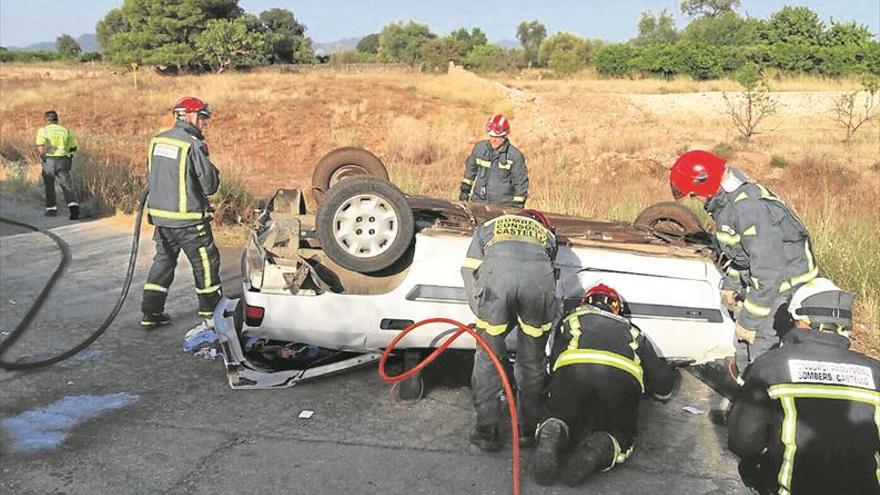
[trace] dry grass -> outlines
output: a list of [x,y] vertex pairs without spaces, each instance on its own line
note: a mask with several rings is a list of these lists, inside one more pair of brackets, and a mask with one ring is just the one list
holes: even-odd
[[[747,147],[738,142],[723,112],[721,92],[738,89],[729,81],[606,80],[583,74],[572,80],[539,80],[530,75],[507,83],[528,90],[524,95],[468,74],[427,75],[405,72],[339,74],[330,72],[285,74],[274,72],[175,77],[142,74],[140,90],[132,88],[130,77],[95,69],[80,78],[71,77],[67,67],[56,78],[52,68],[5,66],[0,78],[0,153],[7,165],[0,169],[5,191],[12,184],[28,189],[39,177],[31,142],[43,111],[54,106],[83,142],[83,173],[89,166],[114,171],[93,187],[97,195],[127,185],[134,190],[144,177],[144,148],[153,132],[169,124],[167,108],[181,94],[196,94],[210,101],[216,115],[207,134],[212,156],[222,168],[225,198],[243,205],[280,187],[306,186],[313,166],[324,153],[339,145],[362,145],[385,159],[394,182],[407,192],[451,199],[457,197],[464,160],[474,141],[481,139],[486,116],[501,111],[512,117],[512,142],[526,153],[531,179],[530,206],[564,213],[631,221],[644,206],[670,198],[665,173],[677,154],[689,148],[718,149],[786,199],[803,218],[811,232],[821,269],[843,287],[858,292],[856,341],[860,349],[880,350],[880,235],[880,168],[876,167],[880,121],[864,129],[846,146],[828,111],[836,93],[858,87],[855,81],[833,81],[804,77],[775,80],[770,85],[784,104],[778,117]],[[234,216],[229,208],[218,216]]]

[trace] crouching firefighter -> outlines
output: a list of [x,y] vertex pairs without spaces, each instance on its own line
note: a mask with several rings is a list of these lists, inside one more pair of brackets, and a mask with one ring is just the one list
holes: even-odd
[[542,485],[552,485],[560,476],[565,485],[576,486],[597,470],[608,470],[629,458],[633,451],[637,430],[638,402],[644,392],[649,389],[658,400],[669,400],[675,380],[673,369],[658,358],[650,341],[624,317],[620,316],[622,301],[617,291],[601,283],[589,289],[581,301],[580,306],[562,318],[555,331],[549,387],[548,418],[539,426],[533,469],[535,481]]
[[734,278],[744,305],[736,319],[736,336],[746,345],[738,348],[737,363],[740,371],[746,368],[749,361],[767,351],[779,341],[776,328],[784,319],[785,311],[784,307],[793,289],[816,278],[819,272],[812,250],[808,233],[802,222],[789,206],[764,186],[754,182],[742,171],[726,163],[722,158],[706,151],[694,150],[681,155],[670,170],[670,184],[675,200],[690,196],[704,203],[706,210],[716,223],[718,245],[729,262],[728,274]]
[[210,160],[202,132],[207,126],[211,113],[207,104],[196,97],[184,97],[175,104],[172,111],[176,120],[172,128],[155,136],[149,146],[149,172],[148,221],[155,226],[153,237],[156,243],[156,254],[144,288],[141,325],[146,329],[169,323],[171,318],[164,312],[166,299],[172,282],[180,251],[184,252],[192,267],[199,304],[198,316],[209,318],[221,297],[219,273],[220,257],[212,235],[208,197],[216,192],[219,186],[219,172]]
[[852,323],[851,315],[853,295],[842,291],[829,280],[818,278],[796,289],[788,309],[796,327],[783,336],[781,346],[758,357],[743,374],[745,382],[734,402],[728,420],[729,448],[741,458],[739,470],[745,484],[761,494],[800,495],[826,494],[845,495],[880,495],[880,393],[878,389],[880,362],[849,349],[848,331]]
[[[514,369],[518,392],[520,444],[526,447],[534,445],[534,433],[540,417],[541,397],[546,366],[545,346],[557,309],[555,293],[556,279],[554,262],[557,250],[557,242],[550,223],[539,211],[523,210],[517,214],[502,215],[487,222],[475,231],[461,271],[470,306],[476,317],[476,329],[502,363],[508,364],[505,337],[517,326],[517,352]],[[481,347],[477,345],[472,379],[477,424],[470,436],[470,441],[485,451],[500,450],[499,428],[500,418],[499,396],[503,386],[490,358]]]

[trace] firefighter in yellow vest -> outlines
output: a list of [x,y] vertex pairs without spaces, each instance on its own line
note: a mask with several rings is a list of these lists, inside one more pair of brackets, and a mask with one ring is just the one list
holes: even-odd
[[73,153],[77,151],[78,144],[72,132],[58,124],[58,115],[56,111],[50,110],[43,114],[48,124],[38,130],[35,143],[42,163],[42,177],[45,189],[45,216],[57,216],[57,207],[55,186],[56,182],[60,186],[69,211],[69,219],[74,220],[79,219],[79,203],[73,187],[71,175]]
[[206,128],[211,113],[207,104],[196,97],[186,97],[179,100],[172,110],[177,122],[172,128],[155,136],[149,145],[149,174],[148,219],[155,227],[156,254],[144,288],[141,326],[148,329],[169,323],[171,318],[164,312],[166,299],[172,282],[180,250],[184,252],[192,267],[199,304],[198,315],[204,318],[210,317],[221,296],[219,273],[220,257],[213,239],[210,223],[210,205],[207,197],[216,193],[219,186],[219,171],[210,161],[202,130]]

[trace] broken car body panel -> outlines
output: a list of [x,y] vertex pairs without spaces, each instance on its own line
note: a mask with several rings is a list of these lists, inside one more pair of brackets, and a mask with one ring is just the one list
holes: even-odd
[[[377,274],[361,274],[335,265],[314,241],[314,216],[304,214],[263,216],[260,228],[250,241],[243,259],[243,305],[263,309],[259,323],[232,316],[237,301],[225,300],[214,316],[232,386],[234,374],[252,388],[262,381],[266,388],[290,386],[302,379],[339,371],[342,361],[329,368],[310,367],[304,372],[267,370],[250,362],[241,348],[242,339],[255,337],[285,342],[302,342],[330,349],[362,353],[362,359],[347,361],[353,367],[373,361],[405,325],[428,318],[445,317],[468,323],[474,319],[466,300],[460,270],[474,227],[511,209],[425,198],[407,198],[417,223],[411,251],[393,266]],[[557,297],[566,310],[576,305],[586,288],[600,282],[616,287],[626,302],[627,316],[650,337],[660,356],[669,360],[700,364],[734,355],[734,324],[720,301],[719,289],[722,277],[711,258],[677,238],[668,239],[645,228],[612,222],[601,222],[561,215],[548,215],[559,236]],[[436,348],[451,331],[433,326],[412,331],[397,347],[402,348]],[[465,335],[454,343],[452,348],[473,349],[474,340]],[[259,373],[281,375],[260,378]],[[309,277],[322,280],[303,283]]]

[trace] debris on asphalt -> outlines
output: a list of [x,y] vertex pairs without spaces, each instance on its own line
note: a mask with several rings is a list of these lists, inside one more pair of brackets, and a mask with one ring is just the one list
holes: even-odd
[[314,412],[315,411],[309,410],[302,410],[299,415],[298,417],[302,419],[309,419],[313,416]]
[[183,344],[183,350],[186,352],[195,353],[205,349],[212,349],[216,350],[218,346],[218,337],[213,328],[207,320],[205,320],[197,326],[186,333]]
[[8,302],[13,305],[16,305],[17,304],[15,300],[10,298]]
[[683,406],[682,409],[683,410],[693,415],[700,415],[705,413],[705,411],[701,409],[695,407],[689,406]]
[[202,357],[203,359],[212,360],[216,359],[219,355],[217,349],[212,347],[201,348],[201,349],[194,353],[194,356]]

